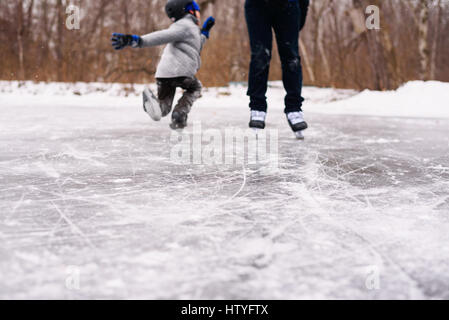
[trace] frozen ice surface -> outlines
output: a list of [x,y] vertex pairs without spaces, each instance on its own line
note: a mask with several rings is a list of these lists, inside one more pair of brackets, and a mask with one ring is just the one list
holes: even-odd
[[[16,96],[15,101],[4,94],[0,108],[0,298],[37,299],[127,298],[152,299],[282,299],[325,298],[380,299],[449,298],[449,119],[439,118],[325,114],[313,112],[315,104],[325,103],[311,98],[305,112],[311,126],[303,143],[295,140],[279,107],[269,109],[269,128],[279,128],[279,170],[264,170],[263,166],[178,165],[170,160],[170,132],[167,119],[157,124],[142,112],[139,97],[129,97],[116,106],[105,97],[88,107],[82,105],[88,97]],[[203,128],[247,127],[248,116],[247,104],[219,92],[207,93],[192,111],[191,121],[202,121]],[[280,89],[270,94],[273,101],[283,94]],[[349,97],[355,93],[343,92],[334,96]],[[319,89],[313,89],[314,97],[320,97]],[[328,95],[330,89],[322,89],[323,96]]]

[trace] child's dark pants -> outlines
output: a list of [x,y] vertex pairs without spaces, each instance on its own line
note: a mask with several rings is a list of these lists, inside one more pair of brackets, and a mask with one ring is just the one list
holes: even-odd
[[302,73],[301,62],[299,52],[299,35],[301,23],[301,11],[298,1],[278,0],[246,0],[245,7],[246,18],[249,32],[251,49],[251,60],[249,76],[248,93],[250,97],[250,106],[251,110],[266,111],[267,108],[266,94],[267,90],[272,48],[272,28],[275,33],[280,57],[282,62],[283,82],[287,94],[285,100],[285,113],[292,112],[301,111],[301,107],[304,100],[301,95],[302,87]]
[[200,81],[194,77],[193,78],[187,77],[180,77],[176,78],[157,78],[158,94],[158,100],[159,100],[162,112],[162,116],[167,116],[171,111],[175,94],[178,87],[185,90],[183,95],[175,107],[175,110],[180,111],[183,113],[188,114],[190,111],[193,104],[201,95],[202,85]]

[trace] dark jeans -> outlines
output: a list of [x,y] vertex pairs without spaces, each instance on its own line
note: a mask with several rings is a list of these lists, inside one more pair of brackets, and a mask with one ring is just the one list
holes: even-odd
[[272,49],[272,29],[274,30],[276,37],[279,53],[281,59],[283,76],[283,83],[287,94],[285,98],[285,112],[301,111],[301,107],[304,100],[301,95],[302,87],[302,72],[301,61],[299,53],[299,35],[301,24],[301,10],[298,1],[278,0],[246,0],[245,7],[246,18],[248,27],[251,49],[251,60],[249,76],[248,93],[250,97],[250,107],[252,110],[267,111],[266,91],[267,93],[268,80]]
[[193,78],[185,77],[180,77],[176,78],[157,78],[158,94],[158,98],[162,112],[162,116],[167,116],[170,112],[172,108],[174,97],[176,92],[176,88],[181,88],[185,90],[183,95],[175,107],[175,109],[180,110],[187,114],[189,113],[194,102],[200,97],[201,97],[202,85],[200,81],[194,77]]

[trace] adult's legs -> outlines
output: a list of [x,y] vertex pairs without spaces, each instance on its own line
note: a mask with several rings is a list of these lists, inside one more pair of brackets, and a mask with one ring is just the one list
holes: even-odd
[[287,93],[285,100],[285,113],[302,111],[301,107],[304,100],[302,97],[302,85],[303,79],[300,55],[299,54],[299,36],[301,20],[301,10],[298,2],[287,2],[282,6],[278,6],[273,13],[273,27],[275,31],[277,43],[282,65],[284,87]]
[[250,98],[250,109],[258,111],[267,111],[266,95],[268,83],[269,69],[271,60],[272,48],[272,34],[271,15],[269,7],[265,1],[259,0],[246,0],[245,7],[245,13],[250,40],[251,52],[251,59],[248,86],[248,95]]

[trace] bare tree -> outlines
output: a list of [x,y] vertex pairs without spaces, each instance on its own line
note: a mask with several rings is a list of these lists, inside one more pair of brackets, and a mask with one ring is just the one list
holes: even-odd
[[432,55],[431,60],[429,79],[435,79],[436,77],[436,70],[438,54],[438,47],[441,31],[443,14],[442,1],[438,0],[437,5],[437,16],[434,37],[433,35],[433,40],[431,54]]
[[16,7],[17,17],[17,25],[18,23],[17,32],[18,55],[19,57],[19,77],[20,81],[25,79],[24,56],[24,38],[23,40],[25,29],[24,23],[23,6],[23,0],[19,0],[17,3]]
[[[417,79],[432,79],[449,81],[449,38],[442,35],[449,33],[449,2],[438,0],[313,0],[307,24],[300,37],[300,48],[304,69],[304,79],[306,84],[362,89],[394,89],[406,81]],[[68,30],[65,25],[65,6],[70,2],[63,0],[0,0],[0,41],[6,45],[0,46],[0,79],[26,79],[52,81],[100,81],[145,82],[154,81],[154,75],[163,47],[115,52],[111,47],[109,39],[112,32],[143,34],[166,28],[171,22],[166,16],[164,8],[166,0],[102,0],[98,1],[74,0],[69,1],[82,9],[81,30]],[[244,0],[198,0],[202,8],[203,19],[214,14],[217,23],[202,54],[203,63],[199,76],[205,85],[212,86],[226,85],[229,81],[246,81],[250,56],[249,42],[244,15]],[[365,25],[365,8],[374,4],[381,8],[382,30],[368,30]],[[274,47],[269,79],[280,80],[282,74],[277,52]]]
[[420,66],[421,67],[420,72],[421,78],[425,80],[429,78],[429,70],[430,52],[428,42],[428,19],[429,15],[428,0],[419,0],[418,7],[418,12],[419,16],[418,21],[418,28],[419,32],[418,39],[419,44]]

